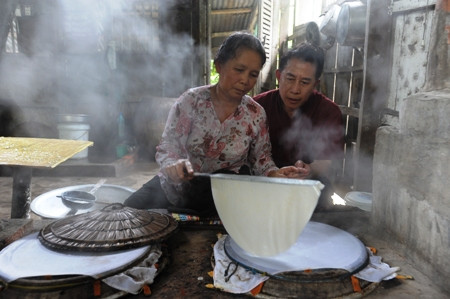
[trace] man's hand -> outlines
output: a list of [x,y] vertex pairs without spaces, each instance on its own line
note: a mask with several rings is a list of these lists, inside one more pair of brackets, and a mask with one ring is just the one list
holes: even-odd
[[307,164],[300,160],[298,160],[295,164],[296,167],[299,168],[299,174],[298,178],[302,179],[306,179],[311,173],[311,168],[309,164]]
[[310,174],[311,170],[310,166],[302,161],[297,161],[294,166],[289,166],[283,167],[276,171],[275,170],[270,172],[269,171],[268,177],[279,177],[286,178],[303,179],[307,178]]
[[267,176],[270,177],[290,178],[299,178],[300,173],[300,169],[294,166],[285,166],[287,167],[283,167],[277,170],[270,171]]

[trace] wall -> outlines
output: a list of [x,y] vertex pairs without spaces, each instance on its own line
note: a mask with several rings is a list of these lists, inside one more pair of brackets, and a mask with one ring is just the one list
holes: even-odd
[[450,173],[450,120],[448,116],[450,112],[450,89],[420,93],[404,99],[400,111],[400,129],[390,126],[380,127],[377,131],[374,161],[373,196],[374,200],[371,217],[371,223],[378,232],[392,237],[404,245],[403,254],[434,281],[450,292],[448,281],[450,274],[450,192],[448,188]]
[[[399,112],[398,121],[388,122],[377,130],[373,164],[373,205],[371,217],[371,224],[374,231],[399,244],[399,250],[420,270],[450,294],[450,286],[447,281],[450,276],[450,190],[448,189],[450,173],[450,91],[448,84],[448,72],[449,64],[448,51],[450,42],[447,29],[450,24],[448,0],[433,3],[432,22],[428,22],[429,33],[423,28],[417,32],[413,29],[424,25],[424,21],[430,13],[430,7],[422,8],[413,7],[407,1],[397,1],[394,11],[395,36],[400,37],[393,52],[393,65],[388,107]],[[395,16],[403,10],[408,16]],[[428,44],[422,45],[421,40],[426,40]]]

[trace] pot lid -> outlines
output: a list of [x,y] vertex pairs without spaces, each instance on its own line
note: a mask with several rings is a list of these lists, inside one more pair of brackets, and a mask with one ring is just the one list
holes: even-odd
[[367,192],[363,192],[353,191],[348,193],[347,193],[344,199],[345,200],[347,205],[357,207],[363,210],[367,211],[371,211],[372,205],[372,194]]
[[168,215],[146,210],[140,210],[124,206],[123,204],[116,203],[107,206],[100,210],[95,210],[87,213],[64,218],[54,222],[41,229],[38,238],[43,245],[51,249],[58,250],[90,252],[109,251],[120,250],[138,247],[161,242],[167,238],[176,231],[178,224],[172,217]]
[[136,190],[126,187],[117,185],[105,184],[100,187],[95,193],[96,200],[93,205],[93,206],[88,209],[72,209],[66,206],[61,197],[64,192],[75,191],[89,191],[96,185],[92,184],[87,184],[83,185],[76,185],[55,189],[38,196],[31,202],[30,209],[36,214],[41,217],[55,220],[70,216],[82,214],[95,210],[99,210],[110,204],[117,203],[123,203]]

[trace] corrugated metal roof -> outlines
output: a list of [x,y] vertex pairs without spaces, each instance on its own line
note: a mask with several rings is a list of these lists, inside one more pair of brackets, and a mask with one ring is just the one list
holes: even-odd
[[256,1],[258,0],[213,0],[211,4],[211,9],[215,10],[226,9],[244,8],[253,7]]
[[240,31],[248,31],[252,29],[256,21],[258,10],[259,0],[213,0],[211,3],[211,43],[212,53],[215,53],[217,49],[221,44],[225,38],[233,32]]

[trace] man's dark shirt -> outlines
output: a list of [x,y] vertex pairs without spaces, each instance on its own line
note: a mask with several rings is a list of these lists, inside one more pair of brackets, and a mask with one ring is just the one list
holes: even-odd
[[283,108],[283,103],[278,89],[259,94],[253,98],[266,110],[272,150],[273,159],[278,167],[293,165],[297,160],[301,160],[306,163],[310,163],[316,160],[323,160],[342,159],[344,146],[344,134],[342,114],[339,107],[335,103],[319,92],[315,91],[310,97],[296,112],[293,119],[290,118]]

